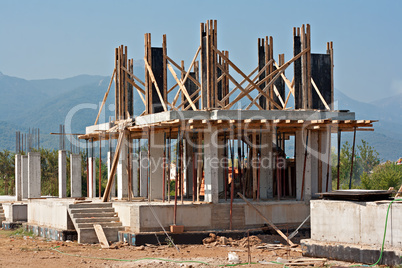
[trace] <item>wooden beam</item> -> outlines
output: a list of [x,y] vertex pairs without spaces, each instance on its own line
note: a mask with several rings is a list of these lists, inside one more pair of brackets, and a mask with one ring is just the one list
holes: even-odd
[[109,93],[113,79],[116,73],[116,68],[114,68],[113,74],[112,74],[110,82],[107,90],[105,94],[100,108],[98,112],[98,114],[95,121],[94,125],[96,125],[98,121],[99,117],[105,103]]
[[[251,81],[251,79],[246,76],[235,64],[231,61],[221,52],[213,46],[212,45],[213,50],[223,58],[228,64],[232,66],[233,69],[246,79],[249,84],[255,89],[256,89],[263,95],[273,103],[278,109],[282,109],[273,99],[257,86]],[[234,103],[231,106],[229,103],[229,107],[225,106],[226,109],[229,109]],[[252,89],[248,92],[245,92],[242,94],[246,94],[250,92]],[[246,95],[243,95],[241,98],[245,96]]]
[[189,103],[195,112],[196,111],[198,110],[193,102],[190,97],[188,93],[186,88],[185,87],[178,78],[173,68],[169,63],[168,66],[168,67],[174,78],[178,84],[181,90],[187,99]]
[[[241,90],[243,92],[247,92],[242,87],[223,67],[223,66],[217,63],[218,69],[219,67],[226,76],[235,84],[237,88]],[[247,93],[245,93],[248,98],[252,101],[253,101],[253,98]],[[261,110],[263,110],[263,109],[260,105],[256,103],[255,105]]]

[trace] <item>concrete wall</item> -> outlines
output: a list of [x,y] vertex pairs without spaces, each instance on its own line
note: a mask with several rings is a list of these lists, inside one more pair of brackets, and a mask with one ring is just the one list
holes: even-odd
[[[185,230],[190,231],[199,231],[220,230],[229,228],[229,219],[230,203],[219,203],[217,204],[206,204],[198,205],[190,204],[178,205],[177,214],[177,225],[184,225]],[[114,202],[113,206],[118,213],[123,226],[127,226],[133,232],[140,232],[161,231],[161,228],[147,203]],[[290,226],[295,226],[302,222],[309,214],[309,206],[302,202],[267,202],[261,203],[256,202],[252,203],[257,206],[264,215],[274,223],[279,224],[287,223]],[[233,203],[233,229],[242,229],[259,227],[265,224],[265,223],[256,212],[244,203]],[[173,217],[174,207],[173,202],[169,204],[152,204],[151,206],[165,229],[173,224]]]
[[70,229],[74,229],[73,223],[69,218],[67,210],[69,204],[71,204],[74,200],[48,199],[37,199],[33,200],[28,200],[28,223],[35,225],[41,225],[61,229],[65,230]]
[[[360,202],[340,201],[318,200],[313,200],[311,203],[311,239],[326,242],[340,242],[358,244],[367,244],[381,246],[383,237],[385,224],[386,214],[389,203],[388,201],[376,202]],[[389,213],[385,245],[402,248],[402,203],[393,203]]]

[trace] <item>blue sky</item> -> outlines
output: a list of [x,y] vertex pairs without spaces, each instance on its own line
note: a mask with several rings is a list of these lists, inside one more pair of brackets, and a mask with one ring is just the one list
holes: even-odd
[[189,64],[199,44],[199,24],[209,19],[218,19],[218,48],[229,50],[231,59],[247,73],[257,66],[257,38],[272,35],[274,39],[274,56],[285,52],[285,61],[292,57],[292,27],[299,26],[304,23],[310,23],[312,32],[312,52],[325,53],[327,41],[334,41],[335,87],[352,97],[364,101],[370,101],[402,93],[402,1],[236,1],[209,0],[197,1],[178,1],[174,0],[156,1],[106,1],[102,0],[82,1],[14,1],[0,0],[0,73],[27,79],[66,78],[81,74],[112,75],[114,48],[121,44],[128,45],[129,58],[143,59],[144,41],[144,33],[151,32],[153,46],[161,46],[162,34],[167,34],[168,50],[169,56],[178,62],[182,59]]

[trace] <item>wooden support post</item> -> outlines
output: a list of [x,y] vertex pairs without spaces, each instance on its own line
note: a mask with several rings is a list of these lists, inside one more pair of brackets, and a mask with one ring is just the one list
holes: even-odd
[[340,161],[341,143],[341,131],[342,130],[338,129],[337,136],[337,154],[338,152],[337,159],[337,190],[339,190],[340,184]]
[[203,171],[202,170],[202,158],[203,160],[202,153],[202,134],[200,131],[198,134],[198,158],[197,165],[198,163],[197,170],[197,202],[201,201],[200,200],[200,186],[201,184]]
[[354,132],[353,141],[352,150],[351,163],[350,178],[349,185],[349,189],[351,189],[352,185],[353,169],[354,159],[355,149],[356,133],[356,127],[354,127]]
[[256,200],[257,198],[258,177],[258,167],[257,160],[258,162],[257,155],[257,135],[254,131],[252,134],[252,162],[251,160],[252,166],[251,164],[253,174],[252,178],[252,186],[253,192],[252,190],[253,196],[253,200]]

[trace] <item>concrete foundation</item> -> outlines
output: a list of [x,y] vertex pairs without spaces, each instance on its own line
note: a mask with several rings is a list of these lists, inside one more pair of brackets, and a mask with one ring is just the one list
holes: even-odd
[[81,155],[79,154],[70,154],[70,170],[71,190],[71,197],[82,197],[82,183],[81,168],[82,170]]
[[58,186],[59,198],[65,198],[66,196],[66,189],[67,191],[66,182],[66,175],[67,177],[66,170],[66,163],[67,165],[66,158],[66,151],[64,150],[59,150],[58,153]]
[[[152,203],[149,205],[144,202],[128,203],[130,202],[114,202],[113,206],[118,214],[122,223],[132,232],[151,232],[160,231],[161,229],[150,208],[152,208],[164,227],[168,229],[173,222],[173,211],[174,207],[173,203]],[[223,230],[229,228],[229,217],[230,206],[229,202],[214,204],[193,204],[185,202],[183,205],[179,203],[177,211],[177,225],[184,225],[185,231],[204,231]],[[290,201],[285,201],[281,202],[252,202],[263,214],[275,224],[287,224],[296,226],[304,220],[308,215],[309,211],[309,207],[302,202]],[[236,230],[261,227],[265,224],[264,220],[251,208],[244,203],[235,201],[233,205],[233,228]]]
[[41,196],[41,158],[40,153],[36,152],[29,152],[28,155],[28,198],[40,198]]
[[[311,200],[311,239],[303,241],[304,245],[304,255],[308,256],[334,258],[340,260],[368,263],[372,263],[376,262],[379,256],[384,234],[385,223],[387,211],[390,201],[362,202],[319,200]],[[385,240],[385,250],[389,256],[388,260],[384,259],[382,263],[388,265],[401,264],[402,248],[402,226],[398,223],[402,222],[402,203],[395,202],[390,209]],[[399,260],[398,264],[394,260]]]

